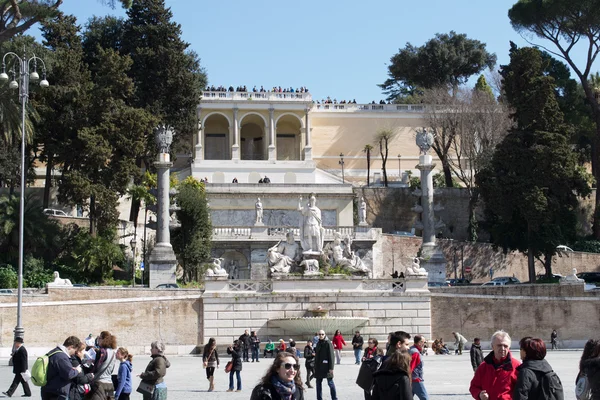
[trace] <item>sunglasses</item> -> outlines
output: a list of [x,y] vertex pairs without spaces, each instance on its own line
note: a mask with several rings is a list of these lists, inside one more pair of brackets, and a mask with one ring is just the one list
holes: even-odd
[[283,364],[284,369],[289,370],[293,368],[294,370],[298,371],[300,369],[300,365],[298,364],[284,363],[286,364]]
[[320,334],[319,332],[318,336],[325,336],[325,334]]

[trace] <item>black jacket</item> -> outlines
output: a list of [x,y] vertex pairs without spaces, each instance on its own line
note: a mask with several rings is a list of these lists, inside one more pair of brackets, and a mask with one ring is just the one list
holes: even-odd
[[[253,389],[250,400],[281,400],[281,398],[271,384],[259,384]],[[303,390],[297,387],[297,389],[292,398],[294,400],[304,400],[303,394]]]
[[334,353],[333,346],[329,339],[326,338],[318,341],[315,351],[315,378],[320,379],[327,378],[329,371],[334,369]]
[[13,364],[13,373],[16,374],[24,372],[28,370],[28,359],[27,361],[28,354],[26,349],[22,344],[12,356]]
[[353,349],[360,349],[362,350],[364,343],[364,339],[359,334],[358,338],[356,335],[354,335],[352,341]]
[[545,360],[525,360],[521,365],[516,368],[518,374],[517,379],[513,393],[513,400],[518,400],[539,399],[541,394],[540,389],[540,382],[542,377],[547,373],[553,371],[549,363]]
[[470,350],[470,353],[471,363],[474,370],[483,362],[484,358],[483,353],[481,349],[481,346],[479,345],[472,344],[472,346]]
[[372,400],[397,400],[412,399],[413,395],[411,387],[411,379],[405,371],[397,370],[392,370],[383,368],[373,374],[373,379],[374,383],[372,393]]
[[[91,383],[93,379],[93,374],[87,374],[83,371],[73,378],[70,389],[69,400],[81,400],[84,398],[84,394],[79,390],[80,386]],[[72,366],[75,367],[82,365],[80,359],[75,355],[70,358]]]
[[600,357],[596,358],[590,359],[584,361],[582,367],[582,371],[586,374],[589,381],[591,385],[592,400],[600,400]]
[[227,353],[232,356],[233,367],[232,370],[235,371],[242,371],[242,353],[240,347],[235,347],[231,348],[227,348]]
[[315,364],[315,350],[314,348],[307,345],[304,349],[305,366],[308,368],[313,368],[314,370]]
[[47,384],[41,388],[41,392],[46,394],[68,396],[71,384],[71,380],[77,376],[78,372],[72,366],[70,358],[60,347],[57,347],[46,354],[52,354],[49,359],[47,374]]
[[251,335],[243,333],[239,338],[239,341],[241,345],[243,348],[247,348],[249,347],[251,342],[250,337],[250,336]]

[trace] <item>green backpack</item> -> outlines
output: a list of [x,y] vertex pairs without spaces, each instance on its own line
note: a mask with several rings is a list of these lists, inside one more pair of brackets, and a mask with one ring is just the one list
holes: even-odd
[[45,386],[47,383],[47,375],[49,360],[50,356],[61,352],[61,350],[57,350],[59,351],[52,352],[37,358],[32,367],[30,372],[31,374],[31,380],[35,386]]

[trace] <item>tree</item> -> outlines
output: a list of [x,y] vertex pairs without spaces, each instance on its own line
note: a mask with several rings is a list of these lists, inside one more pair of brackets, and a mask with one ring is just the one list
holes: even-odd
[[429,89],[441,86],[446,86],[450,89],[457,90],[460,85],[465,83],[472,75],[482,72],[486,68],[493,68],[496,62],[496,56],[487,52],[485,44],[477,40],[470,39],[464,34],[460,34],[453,31],[447,34],[438,34],[420,47],[415,47],[409,43],[391,58],[388,68],[389,78],[380,86],[388,96],[388,100],[393,100],[400,95],[414,95],[418,88]]
[[510,249],[527,252],[529,280],[535,282],[535,258],[542,260],[547,274],[551,274],[552,257],[556,252],[556,245],[575,239],[578,197],[590,194],[587,176],[583,168],[578,166],[576,157],[567,140],[567,132],[555,93],[554,78],[545,74],[543,55],[538,49],[524,48],[511,53],[511,62],[503,72],[506,99],[514,111],[512,115],[515,125],[507,136],[498,146],[490,163],[476,175],[485,204],[486,219],[493,243],[506,251]]
[[[508,13],[513,28],[521,33],[529,32],[541,39],[547,40],[554,45],[555,52],[543,46],[538,46],[565,60],[577,76],[580,82],[586,98],[591,108],[595,124],[596,133],[592,147],[592,169],[595,175],[596,185],[600,180],[600,170],[598,166],[600,154],[600,102],[597,98],[589,79],[592,67],[600,50],[600,15],[597,2],[592,0],[520,0],[512,6]],[[600,239],[600,196],[596,194],[593,227],[594,238]],[[584,45],[587,49],[584,61],[579,66],[572,52],[578,43]]]
[[367,161],[367,186],[370,186],[370,173],[371,153],[372,149],[373,151],[373,146],[369,144],[366,144],[363,149],[363,153],[364,151],[366,153]]
[[384,178],[384,186],[386,187],[388,186],[388,182],[386,166],[389,150],[389,142],[396,136],[396,132],[391,129],[386,128],[378,131],[376,138],[376,142],[379,146],[380,155],[382,160],[382,171]]
[[474,89],[477,93],[484,94],[493,99],[494,97],[493,91],[490,85],[489,86],[484,75],[480,75],[478,79],[474,88]]
[[172,237],[174,249],[183,266],[184,280],[188,282],[195,280],[199,280],[202,270],[202,264],[210,258],[212,227],[209,217],[209,213],[204,184],[191,177],[187,177],[179,186],[179,191],[177,195],[177,204],[181,208],[177,213],[178,220],[181,222],[181,227],[175,230]]

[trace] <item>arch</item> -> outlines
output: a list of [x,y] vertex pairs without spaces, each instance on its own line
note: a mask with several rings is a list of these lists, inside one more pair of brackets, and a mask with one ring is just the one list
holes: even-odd
[[293,184],[297,183],[296,180],[296,174],[292,172],[286,172],[284,176],[284,183],[287,184]]
[[231,158],[231,122],[228,116],[220,112],[212,112],[203,119],[202,132],[203,136],[202,141],[204,145],[204,159],[209,160],[227,160]]
[[216,114],[223,116],[227,121],[230,127],[231,125],[232,127],[232,121],[231,117],[230,117],[224,113],[219,111],[213,111],[209,113],[202,119],[202,128],[204,128],[206,120],[210,117]]
[[275,127],[276,127],[279,120],[280,119],[285,116],[292,116],[298,119],[300,123],[300,127],[303,128],[305,128],[305,119],[301,117],[294,113],[289,112],[285,112],[277,117],[275,120]]
[[251,111],[245,113],[240,117],[239,122],[240,128],[241,128],[243,120],[247,117],[253,115],[255,115],[259,117],[263,120],[265,128],[266,127],[268,127],[268,123],[266,118],[261,114],[257,112]]
[[248,178],[248,183],[258,183],[258,182],[262,177],[258,172],[254,171],[253,171],[249,173]]
[[212,183],[225,183],[225,175],[223,172],[217,171],[218,172],[214,172],[212,178]]
[[242,122],[240,124],[240,156],[241,160],[266,160],[268,156],[268,147],[269,141],[266,127],[264,124],[265,119],[259,113],[248,113],[242,118]]
[[304,131],[303,124],[303,120],[296,115],[291,113],[285,113],[277,118],[276,136],[277,160],[301,160],[301,152],[303,141],[303,135]]

